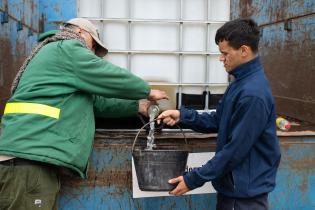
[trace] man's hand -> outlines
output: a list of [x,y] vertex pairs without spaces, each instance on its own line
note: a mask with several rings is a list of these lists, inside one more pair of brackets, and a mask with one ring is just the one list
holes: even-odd
[[147,117],[149,117],[148,114],[148,109],[150,105],[157,104],[153,101],[151,101],[144,99],[140,100],[139,99],[139,104],[138,113]]
[[178,183],[176,188],[173,190],[169,192],[169,194],[178,196],[183,194],[189,191],[190,191],[185,182],[183,176],[179,176],[179,177],[171,179],[168,181],[170,184],[174,184]]
[[162,99],[169,99],[169,98],[166,93],[167,92],[159,90],[151,89],[150,93],[148,97],[148,100],[152,101],[156,101]]
[[168,110],[163,112],[157,117],[157,122],[159,125],[161,120],[163,120],[164,123],[170,126],[172,126],[179,122],[180,116],[180,112],[177,110]]

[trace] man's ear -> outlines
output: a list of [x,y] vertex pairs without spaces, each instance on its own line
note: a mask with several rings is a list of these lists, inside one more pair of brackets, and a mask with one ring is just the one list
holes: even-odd
[[243,45],[239,48],[241,49],[241,53],[242,57],[246,57],[250,54],[251,50],[249,46],[245,45]]

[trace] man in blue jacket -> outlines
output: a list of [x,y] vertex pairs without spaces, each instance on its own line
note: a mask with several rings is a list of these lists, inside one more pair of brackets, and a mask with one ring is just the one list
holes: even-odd
[[219,47],[221,53],[220,60],[229,74],[234,76],[235,80],[230,84],[217,107],[216,112],[200,114],[196,111],[183,108],[179,110],[168,110],[162,113],[158,118],[168,125],[173,125],[177,123],[188,126],[192,129],[199,132],[218,132],[216,155],[203,166],[195,169],[179,177],[169,180],[170,183],[179,185],[169,194],[181,195],[202,185],[210,180],[217,191],[217,210],[268,210],[268,193],[274,189],[276,174],[280,159],[280,151],[279,144],[276,134],[275,119],[276,115],[274,101],[271,90],[258,55],[259,29],[256,23],[250,19],[238,19],[226,23],[217,31],[215,40]]

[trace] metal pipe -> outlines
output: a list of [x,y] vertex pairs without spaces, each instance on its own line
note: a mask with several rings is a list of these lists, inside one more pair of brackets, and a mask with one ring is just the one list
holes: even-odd
[[[130,21],[128,21],[128,27],[127,44],[127,48],[129,52],[128,51],[127,58],[127,68],[130,72],[131,70],[131,52],[130,54],[131,48],[131,44],[132,28],[132,24],[131,26],[132,22]],[[129,2],[127,3],[128,9],[128,14],[127,14],[129,19],[131,19],[131,4],[132,4],[131,0],[126,2]]]
[[198,86],[196,87],[201,86],[210,86],[215,87],[226,86],[229,84],[227,83],[166,83],[160,82],[162,83],[156,82],[149,82],[150,85],[161,86]]
[[283,99],[290,100],[298,102],[305,102],[310,103],[315,105],[315,101],[307,100],[300,99],[296,98],[283,96],[279,95],[274,95],[274,98],[278,98]]
[[[210,71],[209,67],[208,58],[209,57],[206,53],[205,62],[205,82],[208,83],[209,81],[209,71]],[[209,22],[206,26],[206,45],[205,50],[208,51],[209,49],[209,36],[210,26]],[[209,86],[206,86],[205,89],[206,93],[205,98],[205,105],[204,109],[207,110],[208,110],[209,100],[209,96],[208,92],[209,90]],[[207,10],[206,15],[207,20],[209,20],[210,8],[210,0],[208,0],[206,1],[207,7],[206,5]]]
[[[181,22],[183,18],[182,19],[183,7],[183,0],[180,0],[179,15],[180,16],[179,19],[179,40],[178,44],[179,52],[183,51],[183,22]],[[179,61],[178,59],[179,64],[178,71],[178,80],[179,84],[182,84],[182,74],[183,58],[183,54],[180,53],[179,56]],[[182,104],[182,85],[179,85],[178,88],[178,101],[177,108],[180,108]]]
[[[104,24],[101,24],[100,28],[100,32],[102,35],[101,39],[104,41],[104,38],[105,28]],[[100,13],[103,18],[104,15],[104,2],[102,1],[100,1]]]
[[114,53],[135,54],[174,54],[191,55],[219,55],[221,54],[217,52],[199,51],[172,51],[154,50],[109,50],[110,53]]
[[298,15],[291,17],[286,18],[284,19],[273,21],[272,22],[259,24],[259,27],[263,27],[276,24],[288,21],[289,20],[291,20],[305,17],[315,15],[315,12],[312,12],[310,13]]
[[149,23],[168,23],[175,24],[173,23],[186,24],[222,24],[226,22],[227,21],[218,21],[200,20],[185,20],[179,19],[181,20],[167,19],[143,19],[125,18],[110,18],[88,17],[82,17],[90,20],[97,21],[116,22],[130,22]]

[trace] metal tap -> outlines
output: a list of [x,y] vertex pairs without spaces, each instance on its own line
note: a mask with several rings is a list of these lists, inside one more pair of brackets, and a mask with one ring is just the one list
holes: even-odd
[[160,111],[159,107],[157,106],[159,105],[150,105],[150,107],[148,109],[148,113],[150,120],[150,121],[154,120],[155,117],[157,117]]

